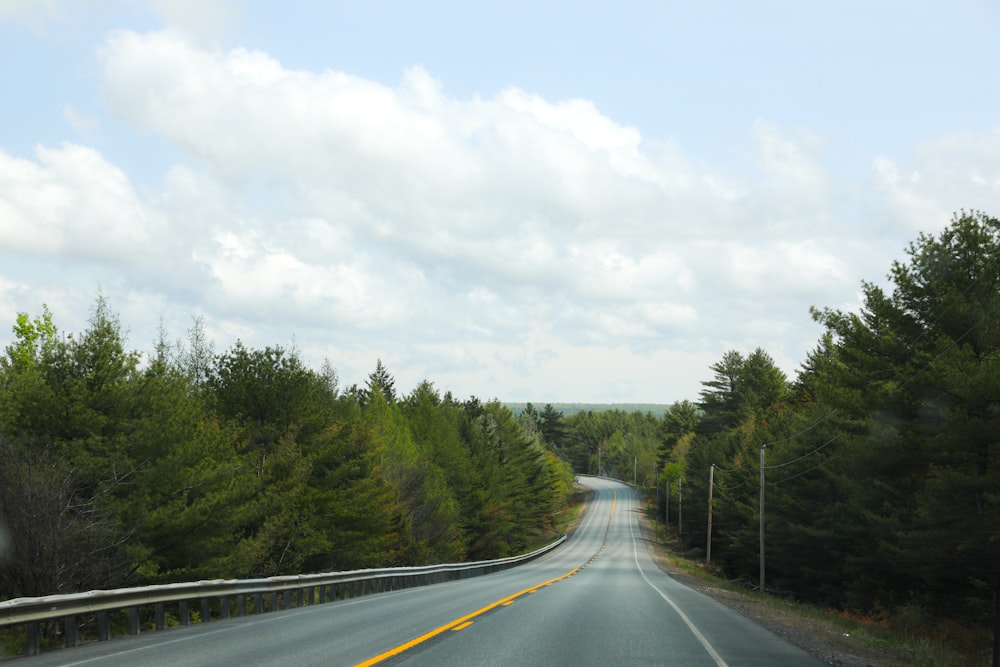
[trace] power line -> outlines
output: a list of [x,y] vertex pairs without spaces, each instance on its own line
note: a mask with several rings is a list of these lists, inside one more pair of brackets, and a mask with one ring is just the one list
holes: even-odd
[[768,482],[773,486],[794,479],[826,465],[843,457],[843,453],[827,459],[820,463],[812,467],[789,476],[780,480]]
[[809,457],[825,448],[833,442],[840,436],[837,434],[815,449],[810,452],[790,461],[780,464],[765,466],[765,469],[777,469],[797,462]]

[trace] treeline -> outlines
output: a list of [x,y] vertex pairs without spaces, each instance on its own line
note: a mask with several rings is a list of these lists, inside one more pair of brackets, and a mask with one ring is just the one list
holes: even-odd
[[239,343],[217,355],[198,320],[183,343],[171,343],[164,332],[147,359],[128,348],[118,319],[103,296],[98,296],[85,331],[77,335],[60,332],[47,308],[37,318],[21,312],[14,326],[15,338],[0,362],[0,599],[202,578],[236,578],[495,558],[517,553],[553,535],[553,518],[565,509],[573,479],[569,467],[501,403],[456,399],[425,381],[407,394],[398,395],[391,375],[379,361],[365,386],[342,390],[329,363],[319,371],[306,367],[293,349],[251,349]]
[[664,418],[665,435],[658,488],[672,488],[672,522],[676,524],[678,481],[683,480],[683,535],[691,547],[707,547],[710,469],[714,466],[711,564],[727,575],[759,586],[761,485],[763,474],[765,579],[768,590],[870,615],[904,619],[911,628],[928,619],[951,619],[937,626],[941,633],[953,632],[955,625],[986,627],[1000,606],[1000,221],[980,213],[962,213],[938,236],[921,235],[907,250],[907,260],[891,264],[891,292],[866,281],[860,313],[818,308],[812,314],[826,331],[793,380],[787,378],[763,349],[745,355],[731,350],[714,366],[697,403],[676,403]]
[[[571,417],[582,412],[599,413],[613,411],[619,411],[625,413],[649,413],[656,417],[662,418],[670,406],[666,404],[650,403],[566,403],[554,402],[548,404],[564,416]],[[515,415],[520,415],[531,403],[505,403],[505,405],[513,411]]]

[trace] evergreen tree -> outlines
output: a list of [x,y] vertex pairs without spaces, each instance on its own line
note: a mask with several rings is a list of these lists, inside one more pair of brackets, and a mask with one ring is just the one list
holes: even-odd
[[375,370],[369,374],[366,389],[362,391],[363,402],[371,399],[372,394],[377,391],[382,394],[386,402],[391,404],[396,402],[396,396],[393,378],[379,358],[378,358]]
[[568,437],[566,424],[562,413],[555,409],[551,404],[547,403],[540,414],[539,421],[539,430],[545,444],[557,454],[562,455],[566,448]]
[[815,313],[832,334],[835,344],[839,410],[856,424],[863,424],[868,447],[860,451],[867,480],[857,486],[876,502],[868,505],[869,523],[878,529],[882,554],[897,574],[890,582],[900,601],[911,601],[947,612],[991,614],[1000,619],[1000,524],[1000,365],[1000,222],[982,213],[961,213],[938,237],[922,234],[908,249],[909,261],[893,263],[890,277],[895,285],[891,296],[866,283],[864,309],[857,316],[829,310]]

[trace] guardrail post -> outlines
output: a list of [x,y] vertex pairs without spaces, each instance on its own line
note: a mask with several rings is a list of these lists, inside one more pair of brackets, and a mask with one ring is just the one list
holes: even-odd
[[189,602],[186,600],[181,600],[178,605],[179,609],[178,613],[179,617],[179,622],[181,626],[185,626],[189,625],[190,619]]
[[296,607],[302,607],[304,603],[304,591],[301,587],[296,590]]
[[263,597],[262,593],[258,592],[254,594],[254,614],[260,614],[264,612],[263,605]]
[[160,602],[155,604],[154,610],[155,618],[156,630],[161,631],[165,629],[165,607],[164,603]]
[[224,595],[220,597],[220,615],[221,619],[230,619],[230,614],[229,595]]
[[200,602],[201,612],[201,623],[208,623],[210,620],[210,600],[207,598],[202,598]]
[[238,598],[238,613],[240,617],[246,616],[248,611],[247,598],[247,594],[240,594]]
[[105,611],[99,611],[97,615],[98,637],[99,641],[107,641],[111,639],[110,624],[110,619],[109,612]]
[[39,622],[35,621],[26,623],[26,654],[30,656],[37,655],[40,649]]
[[76,646],[77,640],[77,617],[74,615],[69,615],[64,618],[64,647],[69,648]]
[[270,600],[270,611],[274,612],[278,610],[278,594],[276,591],[271,593]]
[[138,635],[140,631],[139,614],[137,606],[132,606],[128,608],[128,631],[130,635]]

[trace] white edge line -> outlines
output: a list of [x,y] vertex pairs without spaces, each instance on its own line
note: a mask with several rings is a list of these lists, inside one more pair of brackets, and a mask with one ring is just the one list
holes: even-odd
[[639,564],[637,552],[637,545],[634,532],[633,521],[629,521],[630,532],[633,544],[633,557],[637,568],[644,581],[668,603],[683,621],[715,662],[718,667],[728,667],[727,664],[693,622],[689,618],[672,599],[655,585],[646,575]]

